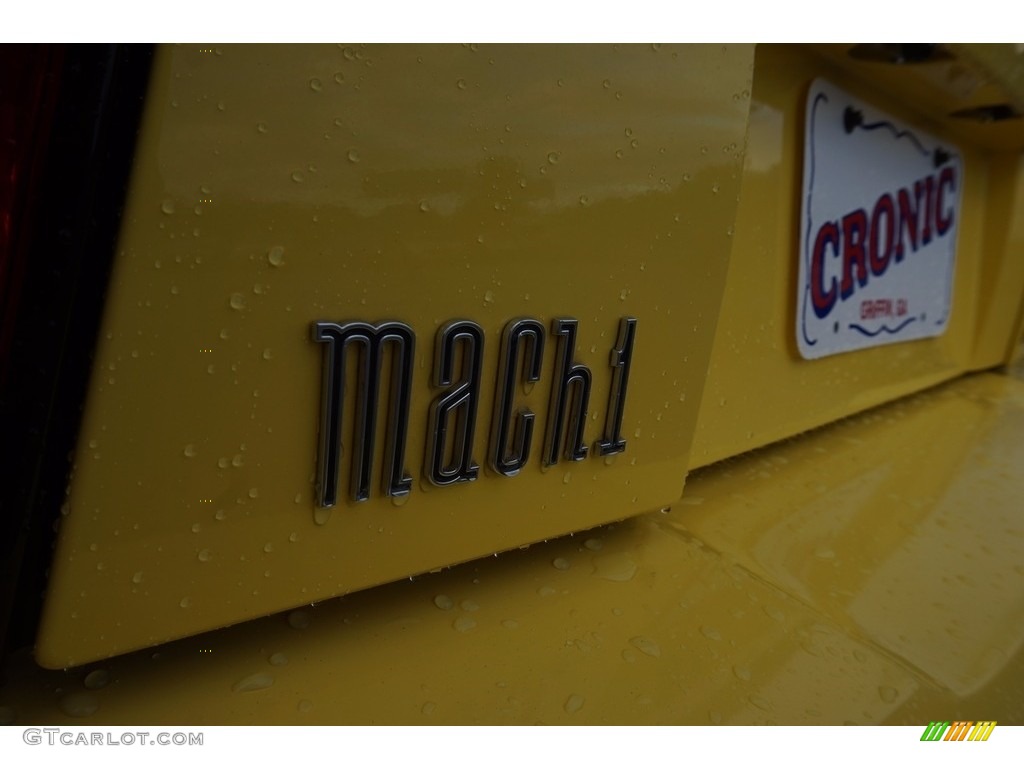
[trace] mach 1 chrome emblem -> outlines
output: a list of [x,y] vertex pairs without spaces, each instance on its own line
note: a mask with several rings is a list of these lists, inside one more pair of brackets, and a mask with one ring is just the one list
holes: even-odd
[[[345,435],[351,434],[350,459],[350,497],[358,503],[369,499],[379,412],[384,399],[383,494],[390,497],[409,494],[413,481],[405,466],[416,337],[412,329],[402,322],[352,323],[315,322],[312,328],[312,340],[325,344],[318,459],[317,502],[322,508],[336,505]],[[477,322],[453,319],[440,327],[435,340],[431,386],[440,390],[429,407],[423,475],[436,487],[477,480],[480,468],[475,456],[474,437],[477,428],[485,334]],[[518,474],[530,459],[537,415],[516,400],[517,385],[531,385],[541,380],[547,331],[537,319],[517,318],[507,323],[502,334],[495,395],[486,460],[494,471],[509,478]],[[551,341],[557,346],[541,460],[545,466],[586,459],[590,449],[584,439],[592,379],[589,367],[573,361],[578,320],[558,317],[550,326]],[[602,437],[593,447],[602,456],[626,451],[621,432],[637,319],[626,316],[620,320],[617,340],[610,353],[611,384]],[[347,366],[356,360],[354,408],[346,409]],[[385,371],[389,374],[386,392],[381,387]],[[345,413],[354,423],[342,424]]]

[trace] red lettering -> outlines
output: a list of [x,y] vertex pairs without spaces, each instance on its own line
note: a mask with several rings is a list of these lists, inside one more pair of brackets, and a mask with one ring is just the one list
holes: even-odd
[[946,166],[941,172],[937,186],[935,213],[936,230],[939,237],[945,235],[953,223],[953,207],[951,204],[947,215],[944,209],[944,190],[948,187],[951,194],[955,189],[955,172],[953,166]]
[[[881,196],[875,204],[871,219],[871,231],[869,255],[869,261],[872,274],[876,276],[882,275],[888,267],[893,251],[895,243],[895,212],[892,197],[887,193]],[[879,237],[882,230],[880,222],[884,214],[885,228],[884,253],[880,250]]]
[[827,290],[824,285],[825,256],[826,247],[831,243],[834,254],[838,256],[839,238],[839,231],[836,223],[831,221],[826,223],[819,229],[812,254],[811,265],[810,285],[813,309],[818,318],[826,317],[836,302],[836,279],[832,278]]
[[934,195],[934,178],[929,176],[922,182],[915,182],[915,190],[919,185],[923,184],[925,189],[925,218],[924,227],[921,236],[921,241],[922,245],[927,245],[931,240],[932,233],[933,207],[932,203]]
[[904,232],[909,236],[912,250],[916,252],[918,245],[918,213],[920,209],[920,185],[918,182],[915,186],[913,206],[911,203],[910,192],[907,188],[901,188],[898,192],[899,223],[895,257],[897,263],[903,260],[904,254]]
[[848,214],[842,219],[843,239],[842,253],[843,263],[842,279],[840,285],[840,292],[841,298],[845,299],[854,293],[854,269],[859,286],[863,287],[868,281],[865,246],[867,238],[868,222],[866,213],[861,208]]

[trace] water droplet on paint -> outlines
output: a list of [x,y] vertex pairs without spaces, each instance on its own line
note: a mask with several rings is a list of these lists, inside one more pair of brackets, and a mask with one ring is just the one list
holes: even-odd
[[284,248],[278,245],[271,248],[268,253],[267,257],[270,264],[275,267],[279,266],[283,263],[284,253]]
[[436,607],[442,610],[451,610],[455,605],[453,600],[448,595],[440,594],[434,597],[433,601]]
[[273,685],[275,679],[272,675],[265,673],[255,673],[239,680],[232,686],[232,691],[236,693],[246,693],[266,689]]
[[282,666],[287,665],[289,660],[286,654],[280,652],[276,652],[270,656],[268,660],[271,665],[276,666]]
[[292,611],[288,614],[287,621],[290,627],[301,630],[307,628],[310,623],[310,619],[308,613],[300,609]]
[[627,556],[621,553],[612,554],[594,558],[594,576],[615,582],[625,582],[631,580],[635,575],[637,568],[636,564]]
[[629,639],[629,643],[646,655],[656,658],[660,657],[661,651],[657,643],[651,639],[643,636],[637,636]]
[[84,687],[91,690],[96,690],[101,689],[109,683],[110,676],[108,671],[101,669],[96,669],[86,675],[83,682]]
[[569,714],[573,714],[579,711],[584,705],[585,701],[583,697],[578,694],[571,694],[566,700],[563,706],[564,711]]
[[476,622],[472,617],[464,616],[459,616],[452,624],[453,628],[460,632],[466,632],[471,630],[476,627]]
[[65,694],[59,701],[59,708],[67,715],[71,717],[87,717],[95,713],[99,707],[98,701],[92,693],[76,692]]

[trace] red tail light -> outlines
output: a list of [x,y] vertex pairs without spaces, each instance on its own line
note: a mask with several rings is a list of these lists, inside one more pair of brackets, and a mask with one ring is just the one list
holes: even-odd
[[16,315],[27,261],[29,224],[36,212],[34,206],[52,122],[63,50],[61,46],[0,45],[0,387],[7,376]]

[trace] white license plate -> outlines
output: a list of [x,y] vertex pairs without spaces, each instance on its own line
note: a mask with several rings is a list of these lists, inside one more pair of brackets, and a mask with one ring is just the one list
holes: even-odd
[[821,78],[812,82],[806,103],[803,190],[801,210],[796,335],[801,356],[810,359],[886,344],[936,336],[946,331],[951,306],[958,223],[961,214],[962,162],[959,149],[856,99]]

